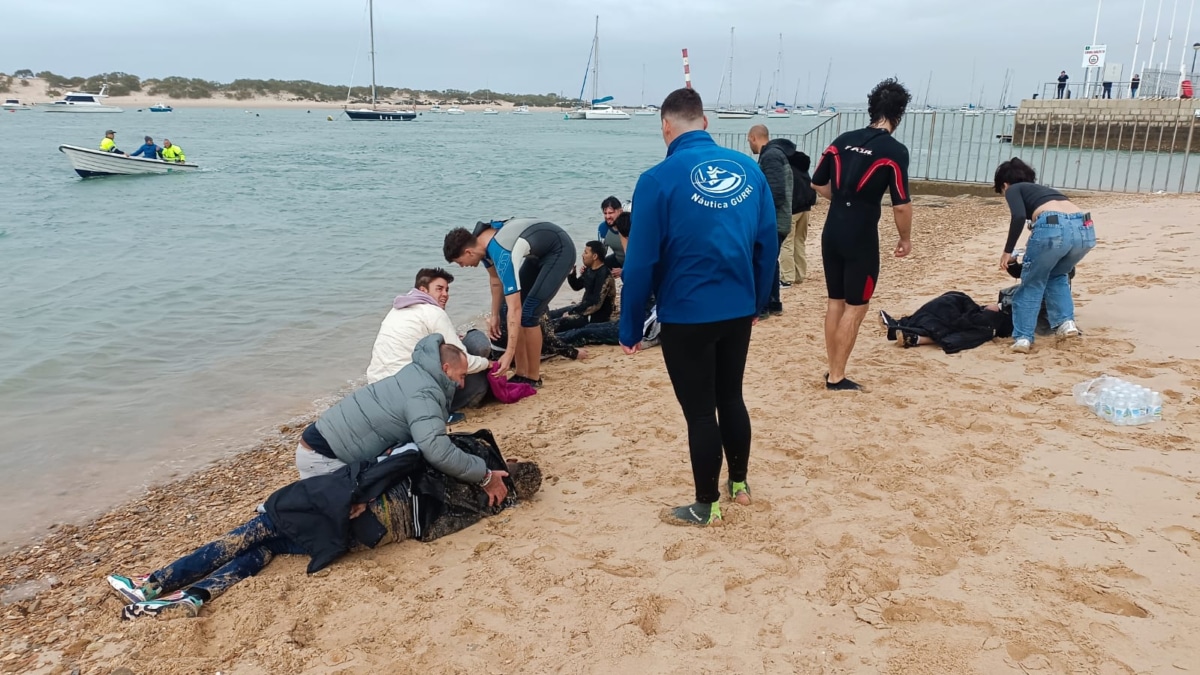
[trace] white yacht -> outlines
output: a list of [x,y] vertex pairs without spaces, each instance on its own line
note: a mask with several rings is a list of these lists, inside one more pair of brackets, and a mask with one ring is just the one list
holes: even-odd
[[530,115],[531,111],[527,105],[520,105],[513,110],[511,114],[518,115]]
[[27,110],[31,109],[29,105],[21,103],[18,99],[5,99],[4,103],[0,105],[0,109],[13,111],[20,110]]
[[86,92],[68,92],[63,99],[49,104],[41,104],[41,109],[47,112],[93,113],[118,113],[123,112],[122,108],[102,103],[100,99],[107,98],[108,85],[103,85],[99,93],[95,94]]
[[634,116],[656,116],[660,114],[659,110],[656,106],[650,105],[652,106],[643,106],[634,112]]
[[451,115],[464,115],[465,111],[457,106],[452,106],[446,110],[446,114]]
[[756,111],[734,108],[732,103],[733,97],[733,65],[734,29],[731,27],[730,36],[730,53],[728,67],[728,71],[722,83],[722,89],[718,93],[718,102],[722,98],[721,94],[726,82],[728,82],[728,86],[729,98],[727,104],[723,106],[718,106],[716,113],[718,119],[753,119],[756,115]]
[[617,109],[609,105],[598,105],[594,104],[591,108],[583,110],[583,119],[590,120],[626,120],[630,119],[630,115],[623,110]]
[[786,107],[777,107],[765,113],[766,117],[774,119],[790,118],[791,112]]
[[434,104],[429,108],[428,112],[434,114],[441,114],[445,112],[439,104]]
[[499,111],[491,107],[483,109],[485,110],[481,113],[484,115],[499,115]]

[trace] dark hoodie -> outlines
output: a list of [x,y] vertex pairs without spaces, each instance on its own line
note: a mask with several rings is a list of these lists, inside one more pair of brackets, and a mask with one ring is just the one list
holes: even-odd
[[791,208],[793,197],[793,179],[792,170],[787,157],[796,151],[796,145],[788,139],[777,138],[769,141],[763,146],[759,154],[759,165],[766,179],[772,194],[776,217],[777,231],[780,237],[788,235],[791,230]]
[[811,160],[808,155],[798,150],[787,156],[792,170],[793,180],[792,215],[809,211],[817,200],[817,195],[811,184],[811,178],[809,172],[811,164]]

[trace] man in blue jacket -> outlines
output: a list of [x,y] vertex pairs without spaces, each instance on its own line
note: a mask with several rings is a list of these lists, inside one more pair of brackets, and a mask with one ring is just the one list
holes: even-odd
[[148,159],[158,159],[161,153],[161,149],[154,142],[151,136],[146,136],[144,139],[144,145],[140,147],[128,156],[133,157],[142,157]]
[[[701,97],[692,89],[677,89],[665,99],[660,109],[663,139],[668,148],[666,159],[641,175],[635,189],[630,234],[623,275],[622,307],[644,307],[652,292],[656,298],[664,362],[688,426],[689,445],[697,502],[662,514],[671,524],[708,525],[721,520],[719,480],[723,454],[729,463],[729,497],[743,506],[751,501],[747,476],[752,427],[741,390],[752,325],[769,300],[778,253],[775,208],[767,180],[753,159],[741,153],[719,147],[707,132]],[[643,317],[637,312],[621,312],[620,342],[627,355],[638,352],[643,338]]]

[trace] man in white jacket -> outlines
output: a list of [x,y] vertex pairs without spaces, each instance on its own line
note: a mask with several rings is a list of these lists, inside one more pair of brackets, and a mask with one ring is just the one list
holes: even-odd
[[449,287],[455,278],[441,267],[418,270],[412,291],[394,298],[393,308],[383,320],[373,348],[372,358],[367,371],[368,383],[373,383],[393,375],[411,362],[415,347],[422,338],[435,333],[441,334],[445,342],[463,349],[468,355],[468,373],[464,386],[456,391],[450,406],[451,412],[478,405],[489,390],[487,375],[491,364],[487,357],[491,349],[490,342],[482,331],[474,330],[468,332],[464,339],[460,339],[450,318],[445,310],[449,297]]

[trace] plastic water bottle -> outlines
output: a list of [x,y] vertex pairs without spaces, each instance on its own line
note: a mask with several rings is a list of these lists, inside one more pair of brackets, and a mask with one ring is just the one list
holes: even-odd
[[1114,406],[1115,390],[1112,388],[1107,388],[1103,390],[1099,399],[1099,407],[1098,414],[1104,420],[1112,422],[1114,419]]
[[1161,393],[1155,391],[1151,393],[1149,400],[1149,416],[1151,421],[1158,422],[1162,420],[1162,412],[1163,402]]
[[1128,426],[1138,426],[1146,423],[1148,406],[1147,397],[1143,387],[1137,387],[1131,400],[1127,422]]
[[1126,394],[1122,392],[1117,397],[1113,405],[1113,423],[1118,426],[1127,426],[1129,423],[1130,410],[1129,409],[1129,399]]

